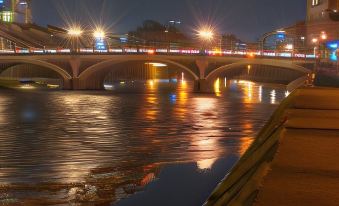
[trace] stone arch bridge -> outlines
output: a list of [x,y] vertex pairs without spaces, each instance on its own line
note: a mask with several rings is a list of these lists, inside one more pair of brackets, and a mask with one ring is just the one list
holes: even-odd
[[140,62],[155,62],[164,63],[171,67],[174,67],[183,71],[190,75],[192,79],[196,82],[196,90],[201,91],[205,91],[207,86],[211,80],[221,74],[225,74],[229,71],[235,70],[240,67],[246,67],[246,65],[261,65],[280,68],[270,72],[267,76],[264,71],[260,73],[269,78],[273,78],[287,76],[292,77],[292,81],[304,75],[308,75],[313,64],[313,60],[301,59],[288,59],[266,58],[255,58],[215,56],[167,55],[156,55],[140,54],[134,55],[128,54],[114,55],[102,54],[74,55],[66,54],[62,55],[52,54],[44,55],[7,55],[0,56],[0,74],[5,71],[11,68],[19,68],[25,65],[27,67],[37,67],[56,72],[60,76],[63,81],[63,88],[75,90],[96,90],[103,89],[103,83],[105,75],[110,71],[114,70],[115,66],[123,63]]

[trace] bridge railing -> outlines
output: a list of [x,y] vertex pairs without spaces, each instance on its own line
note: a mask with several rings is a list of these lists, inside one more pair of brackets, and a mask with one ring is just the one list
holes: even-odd
[[75,52],[70,49],[59,48],[51,49],[35,49],[17,48],[14,50],[0,50],[0,55],[42,55],[65,54],[76,54],[83,55],[90,54],[103,55],[112,54],[110,55],[119,54],[131,54],[168,55],[186,55],[219,56],[230,56],[254,58],[258,58],[263,57],[267,58],[300,59],[314,59],[317,57],[313,54],[307,53],[282,52],[272,51],[269,50],[265,51],[233,50],[202,50],[186,48],[177,49],[157,48],[132,48],[112,48],[105,50],[97,50],[86,48],[79,49],[79,51]]

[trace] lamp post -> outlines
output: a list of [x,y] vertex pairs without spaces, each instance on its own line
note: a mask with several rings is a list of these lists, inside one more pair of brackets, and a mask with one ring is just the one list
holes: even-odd
[[81,36],[83,32],[81,28],[79,27],[73,27],[68,30],[68,35],[70,36],[71,40],[72,48],[72,52],[77,52],[75,53],[79,52],[79,39]]
[[211,43],[213,40],[215,36],[214,31],[212,28],[213,27],[208,26],[210,27],[204,27],[198,30],[197,35],[199,38],[203,43],[203,48],[201,49],[205,50],[207,49],[207,45]]
[[319,64],[323,55],[321,50],[321,46],[327,39],[328,38],[326,32],[325,33],[324,31],[320,33],[319,37],[316,37],[312,39],[312,43],[315,45],[314,48],[315,64],[314,72],[316,73],[318,69]]
[[312,43],[314,46],[313,50],[314,54],[315,61],[314,64],[314,73],[316,73],[318,65],[318,50],[317,52],[319,45],[319,39],[317,38],[313,38],[312,41]]

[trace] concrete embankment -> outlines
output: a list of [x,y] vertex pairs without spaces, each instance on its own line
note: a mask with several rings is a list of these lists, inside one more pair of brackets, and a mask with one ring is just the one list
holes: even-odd
[[271,206],[338,205],[339,201],[339,107],[339,89],[321,88],[303,88],[295,91],[280,106],[268,123],[259,134],[257,139],[226,178],[219,184],[206,203],[206,206],[244,205]]

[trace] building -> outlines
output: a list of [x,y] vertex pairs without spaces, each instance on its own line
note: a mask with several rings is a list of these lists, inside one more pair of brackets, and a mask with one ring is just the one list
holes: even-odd
[[339,39],[339,0],[307,0],[307,15],[306,20],[307,34],[307,38],[310,42],[316,38],[320,39],[322,34],[326,34],[326,41],[336,40]]
[[4,1],[6,0],[0,0],[0,21],[8,23],[14,22],[23,23],[29,24],[32,23],[31,1],[32,0],[10,0]]
[[315,47],[320,45],[325,46],[333,53],[335,48],[334,47],[335,44],[339,45],[339,0],[307,0],[307,13],[305,21],[299,22],[289,27],[281,28],[276,31],[270,32],[264,35],[261,40],[263,45],[265,44],[267,38],[274,35],[279,36],[279,31],[283,31],[285,34],[284,44],[293,44],[294,49],[300,51],[304,51],[309,52]]

